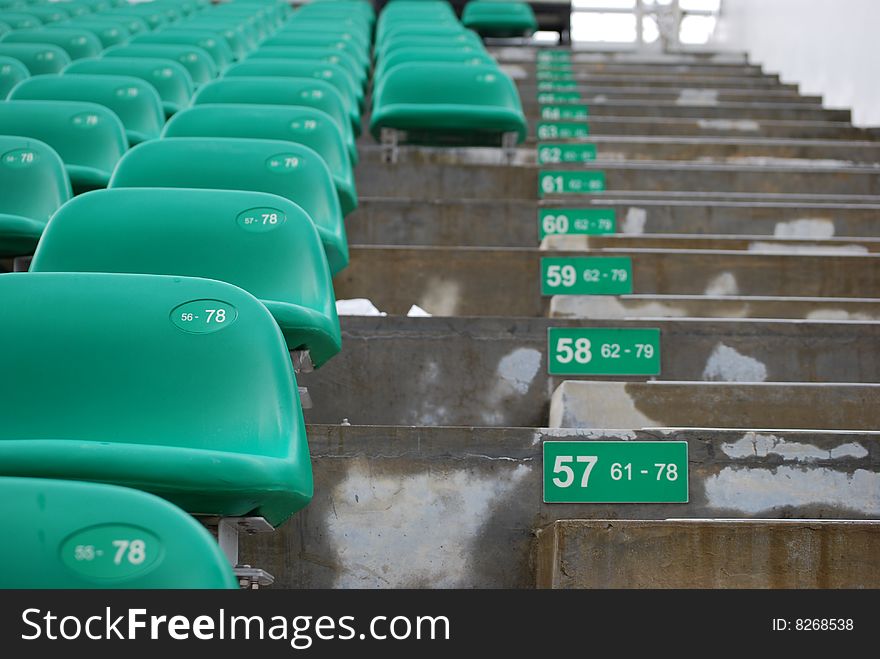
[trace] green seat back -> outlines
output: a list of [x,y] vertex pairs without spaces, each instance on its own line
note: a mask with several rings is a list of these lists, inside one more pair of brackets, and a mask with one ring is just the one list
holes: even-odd
[[75,23],[80,20],[87,21],[93,24],[100,24],[113,25],[125,28],[131,36],[142,33],[151,29],[143,18],[136,16],[127,16],[103,14],[92,14],[87,17],[76,19],[70,22]]
[[265,59],[250,59],[235,64],[226,71],[225,77],[262,77],[266,76],[279,77],[310,77],[319,79],[329,83],[337,89],[346,101],[354,115],[352,120],[360,123],[360,115],[359,110],[363,102],[363,89],[357,85],[352,75],[342,65],[316,60]]
[[8,25],[15,30],[39,28],[42,24],[41,20],[33,14],[25,11],[4,10],[0,12],[0,21]]
[[529,36],[538,28],[537,20],[529,4],[522,2],[510,2],[472,0],[465,6],[462,16],[462,23],[467,27],[473,29],[483,36],[504,38],[508,37]]
[[187,69],[196,87],[209,81],[217,76],[217,69],[211,56],[201,47],[182,44],[162,44],[130,43],[125,45],[115,47],[105,50],[102,57],[140,57],[170,59],[177,61]]
[[164,44],[196,46],[205,50],[211,56],[218,71],[222,71],[232,63],[234,56],[232,50],[224,37],[208,30],[193,30],[174,29],[139,35],[130,40],[132,44]]
[[[257,43],[262,39],[257,28],[251,23],[243,23],[230,18],[225,19],[219,16],[213,17],[212,13],[203,13],[181,22],[176,25],[178,27],[192,29],[222,30],[227,39],[235,39],[240,42],[241,48],[244,52],[254,49]],[[238,51],[238,47],[233,47],[234,52]]]
[[387,42],[401,38],[405,38],[423,36],[452,38],[457,37],[465,32],[462,25],[456,20],[447,21],[430,21],[414,23],[409,22],[405,23],[401,22],[386,24],[385,28],[377,38],[377,46],[383,45]]
[[0,513],[7,519],[16,519],[15,539],[0,544],[0,588],[35,589],[233,589],[239,585],[230,565],[211,534],[191,516],[161,498],[134,489],[95,483],[39,478],[0,478]]
[[470,66],[475,65],[494,65],[495,61],[485,49],[471,46],[462,46],[458,48],[428,47],[413,47],[397,49],[387,54],[376,67],[373,79],[378,82],[384,76],[385,72],[397,65],[408,62],[447,62]]
[[193,83],[188,71],[176,60],[153,58],[136,58],[113,57],[109,58],[87,59],[75,61],[63,70],[62,75],[124,75],[141,79],[153,86],[161,99],[165,115],[169,116],[189,105],[193,92]]
[[[71,186],[60,156],[48,145],[38,140],[20,136],[0,135],[0,189],[3,193],[0,197],[0,256],[7,257],[24,255],[32,253],[46,224],[53,213],[72,196]],[[4,300],[3,309],[13,308],[6,305]]]
[[26,78],[30,75],[26,66],[18,60],[12,57],[0,56],[0,101],[4,100],[14,86]]
[[367,72],[356,60],[347,53],[341,50],[327,47],[323,48],[314,48],[307,46],[279,46],[267,47],[263,46],[248,55],[248,60],[265,59],[316,60],[340,65],[352,75],[358,87],[363,89],[367,79]]
[[64,50],[57,46],[49,44],[15,43],[0,41],[0,56],[10,57],[19,60],[28,70],[32,76],[58,73],[72,61]]
[[309,456],[296,383],[286,343],[271,314],[256,298],[236,286],[220,281],[179,276],[89,273],[12,273],[0,277],[0,297],[12,312],[0,325],[0,372],[17,374],[0,384],[0,400],[4,401],[0,431],[0,476],[62,478],[129,486],[161,496],[192,514],[229,516],[260,515],[276,526],[311,500],[313,488]]
[[187,36],[197,32],[203,39],[213,39],[223,42],[215,48],[223,59],[229,62],[242,59],[247,51],[245,41],[240,33],[233,28],[225,29],[192,26],[188,24],[175,24],[161,30],[162,35],[182,35]]
[[330,272],[319,234],[309,216],[301,207],[276,195],[248,191],[187,189],[115,188],[77,197],[56,213],[45,231],[31,265],[30,272],[104,272],[179,275],[209,278],[234,284],[260,299],[274,316],[291,350],[308,349],[318,367],[340,350],[341,338]]
[[0,104],[0,125],[5,133],[38,139],[52,147],[62,159],[71,182],[74,193],[78,194],[93,189],[106,187],[115,166],[128,147],[125,131],[120,119],[111,111],[102,105],[73,101],[51,101],[13,100]]
[[478,144],[485,135],[496,135],[507,132],[517,132],[520,142],[526,138],[527,126],[516,87],[511,79],[495,65],[464,66],[454,63],[430,62],[412,62],[398,65],[387,71],[375,89],[370,129],[377,140],[383,127],[445,135],[459,135],[467,142]]
[[219,7],[208,14],[215,20],[226,20],[248,25],[255,33],[258,39],[263,39],[271,32],[277,29],[274,19],[266,16],[264,12],[255,12],[247,10],[230,8],[226,9]]
[[49,75],[32,77],[18,84],[9,95],[9,100],[36,100],[85,101],[103,105],[115,113],[123,123],[130,144],[136,144],[159,136],[164,120],[164,115],[161,101],[154,87],[141,79],[130,76],[84,75]]
[[274,36],[287,37],[294,37],[302,35],[317,35],[336,40],[349,41],[362,52],[369,52],[371,41],[369,31],[340,25],[329,21],[305,20],[292,20],[276,32]]
[[241,76],[221,79],[208,84],[199,90],[193,99],[193,105],[224,103],[229,104],[292,105],[314,107],[327,113],[337,121],[344,137],[351,161],[356,165],[357,155],[351,114],[341,94],[329,83],[311,78],[245,77]]
[[45,4],[32,4],[27,6],[27,12],[34,15],[39,18],[44,25],[50,23],[63,21],[69,19],[72,14],[59,7],[60,3],[47,3]]
[[346,15],[340,12],[334,15],[305,14],[298,12],[280,29],[284,30],[294,25],[302,27],[307,26],[322,29],[326,26],[330,26],[337,30],[348,31],[353,31],[366,40],[365,46],[369,46],[372,38],[372,27],[370,21],[358,16]]
[[150,30],[155,30],[169,23],[168,17],[166,13],[158,8],[151,7],[152,3],[147,3],[140,5],[129,5],[125,7],[113,9],[103,13],[107,16],[122,17],[134,17],[139,18],[146,22]]
[[264,106],[248,104],[208,104],[192,107],[178,114],[167,123],[163,132],[163,137],[228,137],[285,140],[305,145],[316,151],[325,161],[333,177],[343,215],[353,212],[357,205],[357,196],[352,168],[339,127],[332,117],[317,109],[299,106]]
[[332,34],[301,34],[285,35],[277,33],[266,39],[260,44],[260,48],[273,47],[285,47],[330,48],[344,52],[351,56],[364,71],[368,69],[370,62],[369,52],[355,44]]
[[102,49],[126,43],[131,38],[131,33],[124,25],[86,20],[90,17],[87,17],[57,24],[52,24],[48,27],[55,29],[59,28],[64,29],[71,27],[87,30],[96,36],[101,43]]
[[378,44],[376,50],[376,59],[379,61],[393,51],[401,48],[420,47],[440,47],[457,48],[463,46],[469,46],[477,48],[482,47],[482,42],[479,36],[471,31],[463,30],[458,36],[432,36],[428,35],[418,36],[403,36]]
[[19,30],[4,35],[0,40],[5,43],[53,44],[63,49],[72,60],[97,56],[103,49],[101,42],[92,32],[84,29],[57,27],[53,29],[46,28]]
[[279,140],[182,137],[163,139],[145,143],[127,153],[118,164],[110,184],[110,188],[131,187],[177,187],[260,191],[280,195],[301,206],[314,221],[324,245],[331,271],[335,274],[348,265],[348,249],[344,223],[332,176],[324,160],[313,150],[303,145]]

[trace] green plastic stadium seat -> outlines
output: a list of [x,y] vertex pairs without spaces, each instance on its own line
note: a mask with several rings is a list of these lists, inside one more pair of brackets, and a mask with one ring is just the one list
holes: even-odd
[[160,498],[134,489],[102,484],[40,478],[0,478],[0,515],[16,521],[15,534],[0,546],[0,589],[231,589],[239,587],[237,579],[216,541],[204,527],[182,510]]
[[458,21],[442,22],[435,21],[423,23],[390,23],[377,40],[377,45],[383,45],[389,41],[402,38],[426,36],[435,37],[454,38],[467,33]]
[[351,56],[364,71],[368,70],[370,63],[369,53],[352,42],[345,40],[335,35],[307,34],[281,35],[277,34],[261,42],[260,48],[275,47],[289,47],[328,48],[335,49],[346,53]]
[[99,14],[92,14],[87,17],[78,18],[70,22],[75,23],[80,20],[87,21],[94,24],[102,24],[113,25],[125,28],[131,35],[134,35],[149,31],[150,28],[145,20],[136,16],[126,16]]
[[125,43],[131,38],[131,33],[124,25],[87,20],[84,18],[57,24],[52,24],[48,27],[52,29],[66,29],[70,27],[87,30],[95,35],[100,41],[102,48],[107,48]]
[[482,144],[489,138],[505,133],[517,132],[519,143],[525,139],[527,126],[516,87],[509,77],[493,65],[462,66],[454,63],[415,62],[401,64],[386,72],[374,91],[373,111],[370,128],[377,140],[383,127],[424,134],[430,143],[436,138],[442,142],[451,137],[466,144]]
[[39,18],[44,25],[50,23],[63,21],[69,19],[71,14],[59,7],[59,3],[47,3],[45,4],[32,4],[27,6],[27,12],[34,15]]
[[254,13],[247,10],[225,10],[221,8],[220,12],[216,10],[208,13],[211,18],[215,20],[224,20],[241,24],[247,24],[249,29],[253,31],[257,40],[261,40],[276,29],[275,22],[263,13],[259,12]]
[[538,26],[536,18],[529,4],[522,2],[509,2],[472,0],[465,6],[462,16],[462,24],[476,31],[482,36],[503,38],[529,36],[537,30]]
[[11,312],[0,325],[0,372],[17,374],[0,385],[0,398],[4,403],[0,425],[0,476],[54,478],[107,483],[140,489],[158,495],[192,514],[228,516],[259,515],[275,527],[310,501],[313,488],[310,460],[292,365],[284,338],[268,310],[252,295],[226,282],[177,276],[80,273],[12,273],[0,276],[0,298]]
[[151,84],[159,94],[166,118],[189,105],[193,92],[193,83],[188,71],[176,61],[167,59],[110,57],[112,58],[88,59],[80,60],[69,65],[62,71],[62,75],[123,75],[139,78]]
[[84,29],[58,27],[53,29],[44,28],[38,29],[19,30],[7,34],[0,38],[0,42],[8,43],[52,44],[62,48],[72,60],[97,56],[103,49],[101,42],[92,32]]
[[177,24],[164,28],[161,33],[167,35],[185,34],[195,32],[204,33],[224,42],[226,47],[219,46],[231,56],[231,61],[242,59],[247,51],[246,41],[239,31],[233,28],[224,29],[207,27],[199,27],[187,22],[185,25]]
[[159,9],[150,7],[151,3],[139,6],[135,5],[129,5],[126,7],[113,9],[106,12],[102,15],[108,16],[121,17],[135,17],[144,20],[147,24],[150,30],[155,30],[169,23],[168,17],[165,12]]
[[374,79],[377,81],[384,77],[385,72],[397,65],[408,62],[453,62],[465,65],[495,65],[496,63],[492,56],[482,48],[476,48],[469,45],[456,48],[416,47],[402,48],[391,52],[377,65],[374,74]]
[[49,75],[32,77],[18,84],[9,95],[9,100],[43,100],[84,101],[100,104],[112,110],[119,118],[125,127],[129,143],[133,145],[159,136],[164,120],[161,100],[153,85],[131,76],[84,75]]
[[463,46],[469,46],[477,48],[482,47],[482,42],[479,36],[474,32],[464,30],[457,36],[402,36],[389,41],[385,41],[376,47],[376,59],[379,61],[393,51],[401,48],[420,47],[446,47],[453,48]]
[[257,32],[253,27],[246,24],[239,24],[233,21],[217,19],[212,19],[208,13],[204,13],[179,23],[169,28],[203,29],[221,33],[226,37],[238,60],[246,53],[254,49],[258,43]]
[[321,30],[326,29],[328,25],[335,30],[344,32],[353,31],[362,39],[367,40],[363,44],[366,48],[371,44],[372,30],[370,23],[362,18],[350,16],[346,17],[342,16],[326,17],[304,15],[298,11],[285,25],[281,27],[281,31],[289,31],[296,26],[295,31],[300,31],[304,28],[313,28]]
[[30,75],[26,66],[16,59],[10,57],[0,56],[0,101],[4,100],[14,86],[26,78]]
[[57,46],[46,44],[14,43],[0,41],[0,56],[9,57],[16,59],[26,66],[32,76],[58,73],[72,61],[65,51]]
[[8,11],[4,10],[0,12],[0,21],[6,24],[14,30],[29,29],[38,28],[42,26],[42,21],[34,14],[23,11]]
[[354,108],[356,116],[353,120],[360,124],[360,115],[357,110],[362,107],[364,98],[362,88],[358,86],[353,77],[342,65],[313,60],[269,59],[250,59],[231,66],[225,73],[225,77],[262,77],[266,76],[279,77],[308,77],[320,79],[333,85]]
[[[48,145],[38,140],[17,136],[0,135],[0,189],[3,193],[0,197],[0,257],[14,257],[32,253],[51,215],[64,203],[69,200],[72,194],[69,179],[60,156]],[[4,301],[4,309],[13,308],[7,306]]]
[[163,132],[163,137],[229,137],[286,140],[306,145],[316,151],[325,161],[333,177],[343,214],[347,215],[357,207],[357,196],[352,168],[342,136],[337,124],[329,115],[317,109],[298,106],[277,106],[208,104],[192,107],[180,113],[167,123]]
[[279,78],[266,76],[264,77],[236,77],[224,78],[205,85],[198,91],[193,99],[192,105],[221,103],[271,105],[288,105],[314,107],[327,113],[337,121],[343,134],[352,164],[356,164],[358,155],[355,140],[354,124],[351,113],[342,96],[332,85],[323,81],[310,78]]
[[12,31],[12,28],[7,24],[1,21],[0,22],[0,38],[3,35]]
[[140,57],[170,59],[175,60],[185,67],[192,77],[193,83],[197,87],[211,80],[217,76],[217,69],[213,59],[208,52],[198,46],[166,44],[136,44],[130,43],[125,45],[111,48],[104,51],[103,57]]
[[331,271],[335,274],[348,265],[348,248],[343,219],[332,176],[324,160],[313,150],[303,145],[280,140],[181,137],[163,139],[145,143],[129,151],[118,164],[110,184],[110,188],[131,187],[175,187],[215,189],[247,190],[271,193],[284,197],[302,207],[314,221],[324,245]]
[[267,47],[263,46],[248,55],[248,60],[263,59],[314,60],[337,64],[346,69],[353,77],[358,87],[363,89],[367,80],[367,71],[349,54],[341,50],[333,48],[314,48],[306,46],[281,46]]
[[162,30],[158,32],[139,35],[130,40],[132,44],[163,44],[196,46],[205,50],[211,56],[218,71],[222,71],[231,64],[234,59],[234,54],[224,36],[208,30],[187,30],[178,29],[174,30]]
[[125,130],[118,117],[103,105],[72,101],[35,101],[13,100],[0,104],[0,125],[5,133],[37,139],[51,146],[63,160],[75,194],[98,188],[106,187],[115,166],[128,147]]
[[335,40],[349,41],[362,52],[368,52],[371,44],[369,31],[343,26],[325,21],[301,21],[292,20],[274,34],[275,36],[284,37],[295,37],[303,35],[318,35]]
[[277,195],[246,191],[191,189],[115,188],[77,197],[57,211],[43,235],[29,272],[96,272],[182,275],[214,279],[234,284],[260,299],[278,322],[290,350],[309,350],[314,365],[319,366],[341,350],[341,336],[331,277],[322,243],[313,221],[301,207]]

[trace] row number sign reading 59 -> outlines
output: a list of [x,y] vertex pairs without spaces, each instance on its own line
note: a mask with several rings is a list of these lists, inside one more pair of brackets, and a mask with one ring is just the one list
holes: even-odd
[[655,328],[549,328],[548,333],[548,371],[550,375],[595,375],[656,376],[661,374],[660,330]]
[[543,445],[543,491],[544,503],[688,503],[688,443],[681,441],[546,441]]
[[632,263],[630,257],[546,257],[541,259],[541,288],[543,296],[560,295],[621,295],[633,293],[632,272]]

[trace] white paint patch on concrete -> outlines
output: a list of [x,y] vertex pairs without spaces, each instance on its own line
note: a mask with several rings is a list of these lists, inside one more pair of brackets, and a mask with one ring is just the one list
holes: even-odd
[[426,426],[437,426],[448,425],[448,409],[444,405],[439,405],[435,402],[436,398],[433,394],[441,377],[441,367],[436,361],[429,361],[417,380],[413,385],[414,390],[420,393],[419,399],[421,404],[413,407],[409,412],[410,420],[413,425]]
[[504,423],[504,416],[499,410],[503,407],[501,403],[508,399],[522,397],[528,392],[541,367],[542,357],[541,351],[529,348],[519,348],[504,356],[499,362],[495,374],[495,381],[493,387],[487,392],[486,401],[482,415],[484,422],[488,425],[495,425]]
[[788,158],[753,156],[743,157],[732,157],[727,159],[727,162],[744,165],[749,165],[765,167],[789,167],[812,168],[829,168],[836,169],[854,166],[858,164],[851,161],[828,159]]
[[702,89],[688,88],[682,90],[676,100],[676,105],[716,106],[719,102],[719,94],[718,90],[712,89]]
[[386,316],[387,314],[379,310],[369,299],[361,298],[345,299],[336,300],[336,307],[337,315],[342,316]]
[[846,245],[820,245],[796,244],[776,242],[757,241],[749,243],[748,247],[748,251],[762,253],[791,254],[824,255],[845,254],[867,254],[868,250],[867,246],[854,244]]
[[735,296],[739,294],[738,284],[734,275],[729,272],[723,272],[709,282],[704,292],[704,295],[711,296]]
[[432,277],[427,283],[422,299],[415,302],[424,310],[436,316],[455,316],[459,305],[460,293],[460,285],[456,282],[448,281],[438,277]]
[[446,588],[467,587],[472,580],[469,575],[473,558],[479,553],[474,544],[493,507],[500,505],[531,472],[531,466],[502,461],[495,464],[491,471],[439,468],[414,474],[386,473],[376,469],[364,459],[354,464],[331,494],[333,505],[326,518],[327,535],[334,554],[337,572],[334,588]]
[[656,301],[642,300],[625,303],[621,298],[610,296],[574,296],[564,295],[551,297],[549,316],[553,318],[618,319],[632,317],[685,317],[689,314],[686,309],[670,304]]
[[737,459],[755,457],[765,457],[771,454],[778,455],[787,460],[810,462],[817,460],[848,458],[862,458],[868,455],[868,450],[862,445],[856,442],[852,442],[840,445],[831,450],[822,449],[810,444],[789,441],[771,434],[764,434],[749,432],[736,442],[722,444],[721,449],[727,456]]
[[720,342],[712,352],[703,371],[702,378],[705,381],[736,382],[764,382],[767,377],[766,366],[761,362],[751,357],[741,354],[736,350]]
[[590,239],[590,235],[568,234],[560,234],[558,235],[548,235],[543,238],[539,247],[540,250],[549,251],[583,251],[589,249]]
[[725,467],[718,474],[705,479],[705,495],[709,507],[718,509],[733,510],[749,515],[758,514],[775,508],[823,505],[853,510],[865,515],[874,516],[880,514],[880,474],[860,469],[851,474],[827,468],[783,467],[773,469],[734,467]]
[[627,383],[606,381],[565,381],[552,393],[548,426],[552,428],[578,428],[591,429],[624,428],[635,429],[659,427],[664,425],[653,420],[638,410],[632,398],[626,390]]
[[876,313],[856,312],[849,312],[843,309],[823,308],[811,310],[805,317],[808,320],[832,320],[841,321],[845,320],[862,321],[867,321],[880,320],[880,306],[879,304]]
[[774,237],[785,238],[801,238],[824,239],[832,238],[835,234],[835,230],[834,221],[822,218],[801,218],[789,221],[779,222],[775,225],[774,232]]
[[638,435],[634,430],[616,429],[569,428],[544,428],[535,431],[532,441],[532,446],[536,445],[546,438],[558,439],[585,440],[598,440],[612,438],[616,438],[626,441],[633,441],[638,439]]
[[636,207],[628,207],[626,216],[619,230],[625,234],[633,234],[638,235],[643,234],[648,217],[648,213],[647,209]]
[[594,104],[602,104],[607,103],[609,99],[608,99],[607,95],[599,94],[591,98],[591,102]]
[[498,67],[514,80],[525,80],[529,78],[528,72],[521,66],[510,64],[505,64]]
[[711,119],[699,119],[696,124],[700,129],[705,130],[729,131],[748,132],[759,132],[761,128],[759,121],[749,120]]
[[417,305],[412,305],[407,314],[408,317],[431,317],[432,315]]

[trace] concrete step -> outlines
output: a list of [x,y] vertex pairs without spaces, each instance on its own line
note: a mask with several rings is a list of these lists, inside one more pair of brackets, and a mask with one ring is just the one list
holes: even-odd
[[643,249],[738,250],[768,253],[808,253],[817,255],[853,253],[880,253],[880,238],[833,238],[822,240],[809,240],[751,235],[644,234],[616,234],[612,235],[555,235],[544,237],[541,247],[549,251],[560,250],[564,251],[614,249]]
[[[779,75],[765,73],[759,65],[740,65],[693,63],[683,63],[615,62],[581,61],[575,60],[569,70],[576,73],[588,73],[621,76],[661,75],[674,76],[684,80],[694,77],[716,77],[755,78],[779,81]],[[513,65],[521,67],[528,72],[535,72],[535,64],[506,62],[502,61],[505,66]],[[569,68],[561,65],[550,65],[550,69],[564,70]]]
[[[544,426],[548,420],[550,395],[565,378],[547,375],[548,328],[585,326],[582,320],[535,318],[460,318],[348,317],[342,317],[343,351],[318,371],[298,375],[298,383],[308,388],[315,407],[304,412],[308,423],[336,423],[414,425]],[[590,328],[659,328],[661,336],[661,377],[666,380],[706,381],[751,379],[755,381],[880,382],[880,357],[875,349],[880,338],[880,323],[864,322],[667,319],[590,320]]]
[[[697,64],[740,67],[749,64],[747,53],[723,52],[704,52],[658,53],[593,51],[578,49],[568,49],[572,64],[582,63],[607,64],[638,64],[650,66],[661,66],[691,64]],[[534,48],[512,47],[501,46],[495,47],[489,46],[488,50],[493,57],[501,63],[535,63],[541,50]]]
[[669,520],[665,521],[617,520],[561,520],[539,531],[537,545],[537,587],[558,589],[629,588],[788,588],[805,589],[828,588],[880,588],[880,522],[830,520]]
[[[462,162],[453,154],[407,151],[397,164],[380,163],[378,153],[371,150],[364,153],[364,160],[356,172],[357,187],[364,194],[383,197],[433,198],[534,199],[538,196],[540,170],[595,171],[604,172],[604,188],[612,194],[618,191],[659,192],[677,191],[688,192],[769,194],[792,193],[808,190],[813,194],[880,196],[880,168],[873,166],[831,166],[827,163],[799,167],[714,164],[694,162],[616,161],[590,162],[577,165],[516,166],[477,164],[450,164]],[[586,194],[567,194],[565,198],[573,201],[590,196]]]
[[[738,76],[692,75],[685,79],[677,75],[665,73],[661,70],[640,75],[628,75],[585,72],[574,69],[571,73],[571,79],[589,88],[596,87],[630,87],[635,86],[657,88],[694,89],[743,89],[766,90],[785,90],[794,94],[799,92],[798,86],[793,84],[783,84],[775,76],[761,77],[754,76],[742,77]],[[503,70],[517,82],[537,81],[535,70],[526,67],[502,65]],[[564,73],[561,69],[555,73]]]
[[863,141],[797,139],[769,139],[717,137],[694,137],[608,136],[596,135],[580,139],[530,138],[529,147],[522,150],[522,162],[533,163],[537,161],[537,150],[531,143],[538,142],[554,145],[595,144],[598,160],[697,161],[707,163],[718,163],[766,166],[791,166],[844,165],[880,163],[880,142]]
[[807,298],[781,297],[625,295],[621,296],[555,296],[551,298],[549,316],[553,318],[582,319],[680,318],[720,318],[835,320],[880,321],[880,298]]
[[583,207],[612,208],[617,219],[619,231],[636,233],[741,234],[769,237],[775,235],[814,240],[838,237],[842,238],[880,235],[880,198],[873,204],[818,203],[792,196],[789,201],[764,202],[700,200],[627,200],[605,196],[586,200],[537,202],[529,200],[360,198],[358,209],[347,218],[347,234],[351,245],[408,245],[534,247],[539,243],[537,221],[539,207],[576,208]]
[[[337,299],[368,298],[381,310],[398,315],[405,314],[414,303],[436,315],[485,316],[545,316],[549,302],[540,296],[540,259],[549,253],[536,249],[458,248],[361,246],[351,248],[350,266],[336,276],[334,282]],[[591,252],[587,255],[631,257],[633,272],[633,293],[675,295],[744,295],[814,297],[880,297],[880,257],[873,255],[830,255],[820,258],[810,255],[704,250],[607,250]],[[556,252],[553,256],[585,256],[584,252]]]
[[[307,430],[314,471],[315,495],[311,505],[274,533],[242,537],[242,562],[263,567],[276,576],[276,588],[407,587],[529,588],[535,586],[534,531],[562,518],[647,519],[724,517],[805,518],[827,517],[868,519],[880,516],[880,453],[876,435],[869,433],[811,433],[790,431],[771,435],[714,430],[585,432],[520,428],[469,428],[353,426],[309,426]],[[542,443],[546,440],[622,440],[654,441],[664,439],[689,442],[689,504],[542,504]],[[779,477],[785,479],[786,487],[772,487]]]
[[[633,117],[655,119],[684,118],[711,120],[724,119],[732,121],[757,121],[768,120],[785,121],[850,122],[851,118],[850,110],[830,109],[794,103],[779,103],[757,102],[752,103],[730,102],[708,105],[679,103],[675,101],[656,101],[649,104],[642,100],[618,100],[611,102],[589,104],[589,117]],[[535,95],[530,97],[523,95],[521,99],[524,112],[529,119],[537,119],[540,115],[539,103]]]
[[[880,428],[880,385],[844,383],[835,384],[754,382],[747,371],[762,369],[730,351],[718,358],[718,364],[727,360],[727,369],[740,372],[752,382],[627,382],[568,380],[554,390],[550,405],[549,426],[566,428],[671,427],[704,427],[780,429],[868,430]],[[825,354],[824,359],[846,359],[840,351]]]
[[[590,106],[590,110],[603,104],[627,101],[638,101],[644,103],[671,103],[690,105],[711,106],[719,104],[740,103],[779,103],[818,108],[822,107],[822,98],[818,96],[802,96],[787,88],[715,89],[696,89],[688,87],[656,87],[635,85],[602,87],[586,83],[559,91],[578,91],[582,97],[580,102]],[[553,92],[553,89],[546,89],[541,85],[550,81],[521,80],[517,85],[522,100],[536,98],[541,91]]]

